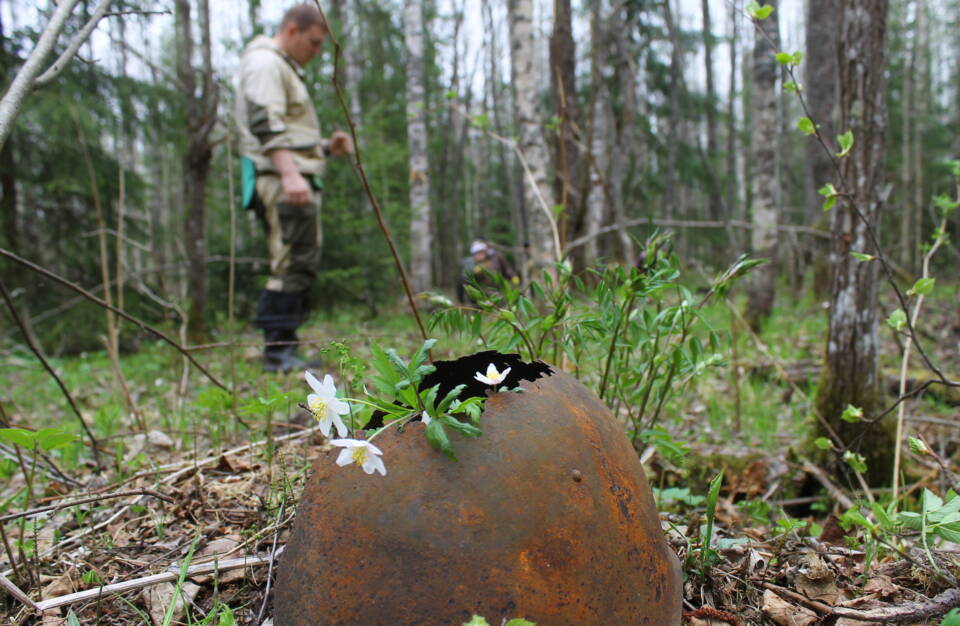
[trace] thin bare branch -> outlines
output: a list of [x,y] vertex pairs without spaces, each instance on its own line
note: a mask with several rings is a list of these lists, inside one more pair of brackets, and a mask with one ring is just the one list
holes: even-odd
[[103,17],[107,14],[107,10],[112,0],[101,0],[88,21],[76,34],[63,52],[53,64],[37,78],[33,84],[34,89],[46,86],[62,74],[72,58],[76,55],[79,49]]
[[67,287],[102,307],[106,308],[167,343],[183,354],[190,362],[214,384],[222,389],[227,390],[227,387],[197,361],[186,348],[155,328],[122,310],[112,306],[81,287],[40,266],[33,263],[5,249],[0,248],[0,255],[53,280],[58,283]]

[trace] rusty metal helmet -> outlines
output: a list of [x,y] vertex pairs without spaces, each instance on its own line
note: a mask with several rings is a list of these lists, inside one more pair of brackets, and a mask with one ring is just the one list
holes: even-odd
[[[368,475],[354,467],[337,467],[331,454],[317,461],[302,498],[294,528],[281,559],[275,597],[276,626],[341,624],[363,626],[422,624],[463,624],[475,614],[486,617],[492,625],[517,616],[547,626],[602,624],[612,626],[643,624],[659,626],[680,624],[682,587],[678,561],[665,542],[651,492],[634,449],[603,403],[573,377],[541,364],[524,364],[514,357],[518,369],[510,374],[522,382],[522,393],[492,393],[487,400],[480,424],[484,435],[472,440],[452,435],[458,461],[452,461],[429,447],[420,422],[383,432],[376,440],[387,466],[387,476]],[[476,356],[437,365],[436,377],[449,379],[451,371],[482,371]]]

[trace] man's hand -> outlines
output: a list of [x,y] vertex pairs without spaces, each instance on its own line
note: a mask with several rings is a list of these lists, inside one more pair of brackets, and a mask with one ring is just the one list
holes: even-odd
[[352,138],[346,132],[338,130],[333,132],[329,138],[328,143],[328,151],[331,156],[342,156],[351,155],[355,152]]
[[312,198],[312,188],[307,180],[296,170],[282,175],[281,182],[284,192],[286,203],[294,205],[302,205],[309,204]]
[[269,155],[281,179],[281,183],[284,193],[284,201],[289,204],[296,205],[304,205],[311,202],[313,190],[310,184],[299,171],[296,165],[291,152],[281,148],[272,151]]

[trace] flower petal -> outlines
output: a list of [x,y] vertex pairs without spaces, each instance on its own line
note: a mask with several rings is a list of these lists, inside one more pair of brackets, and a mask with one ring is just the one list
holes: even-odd
[[340,417],[337,413],[332,411],[328,408],[327,416],[330,416],[332,424],[335,426],[340,437],[345,437],[348,433],[348,428]]
[[342,467],[353,463],[352,449],[348,447],[341,450],[337,459],[336,462],[337,465]]
[[333,380],[331,374],[326,374],[322,384],[322,388],[321,395],[325,395],[325,398],[328,399],[335,397],[336,392],[336,388]]
[[365,460],[363,467],[367,474],[371,474],[375,471],[382,473],[380,474],[386,476],[386,468],[382,458],[378,456],[372,455]]
[[307,382],[314,392],[320,393],[322,388],[319,380],[308,370],[305,373],[305,378]]
[[321,416],[317,416],[318,424],[321,432],[325,437],[329,438],[333,424],[333,420],[329,417],[329,413],[325,413],[325,414]]
[[490,385],[496,384],[486,376],[479,372],[475,373],[475,379],[485,384]]
[[500,381],[504,380],[508,374],[511,370],[511,367],[508,367],[500,373],[499,378]]
[[499,377],[499,373],[494,363],[489,363],[486,373],[486,376],[491,379],[495,379]]
[[345,402],[338,398],[332,398],[328,400],[328,409],[340,415],[348,414],[350,411],[349,404]]

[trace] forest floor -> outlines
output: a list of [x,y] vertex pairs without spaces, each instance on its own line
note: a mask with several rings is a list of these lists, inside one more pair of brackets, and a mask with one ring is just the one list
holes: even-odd
[[[179,376],[181,358],[163,346],[146,343],[121,360],[129,391],[119,389],[109,360],[102,352],[51,360],[106,444],[101,472],[89,462],[72,463],[68,450],[56,457],[63,475],[40,481],[53,458],[35,457],[26,477],[19,469],[24,457],[7,445],[0,463],[0,524],[8,549],[0,553],[0,571],[45,610],[42,617],[6,592],[0,595],[0,624],[262,624],[272,617],[271,588],[311,463],[329,459],[330,447],[300,404],[308,391],[301,374],[262,375],[256,336],[247,331],[233,360],[224,349],[201,356],[214,375],[235,383],[239,409],[233,416],[212,384]],[[960,545],[941,542],[928,548],[912,536],[887,533],[874,522],[854,523],[844,513],[867,497],[856,483],[831,468],[819,468],[790,451],[809,429],[809,401],[815,388],[825,325],[821,304],[807,301],[780,309],[760,337],[735,331],[736,355],[731,362],[706,374],[691,392],[672,400],[667,429],[687,450],[680,458],[668,459],[651,446],[639,450],[657,499],[663,528],[683,567],[685,624],[936,624],[949,607],[960,605]],[[367,359],[370,340],[405,348],[419,343],[413,324],[402,313],[366,322],[349,311],[322,316],[306,329],[326,362],[348,372]],[[21,347],[0,349],[0,364],[11,373],[2,399],[6,422],[48,426],[73,419],[44,372]],[[932,390],[907,404],[909,435],[920,436],[944,459],[958,458],[959,400]],[[960,338],[955,302],[931,301],[924,318],[925,343],[934,362],[956,365]],[[915,501],[926,488],[941,495],[959,487],[931,458],[911,454],[904,466],[904,489]],[[886,386],[895,390],[900,353],[895,335],[884,328],[882,366]],[[434,356],[446,359],[471,348],[453,339]],[[731,328],[730,312],[720,307],[711,313],[717,327]],[[709,494],[710,480],[724,470],[714,505]],[[713,533],[712,550],[703,548],[703,533]],[[22,506],[28,479],[34,496]],[[49,509],[26,518],[19,514],[43,507]],[[37,415],[49,415],[49,423],[35,424]]]

